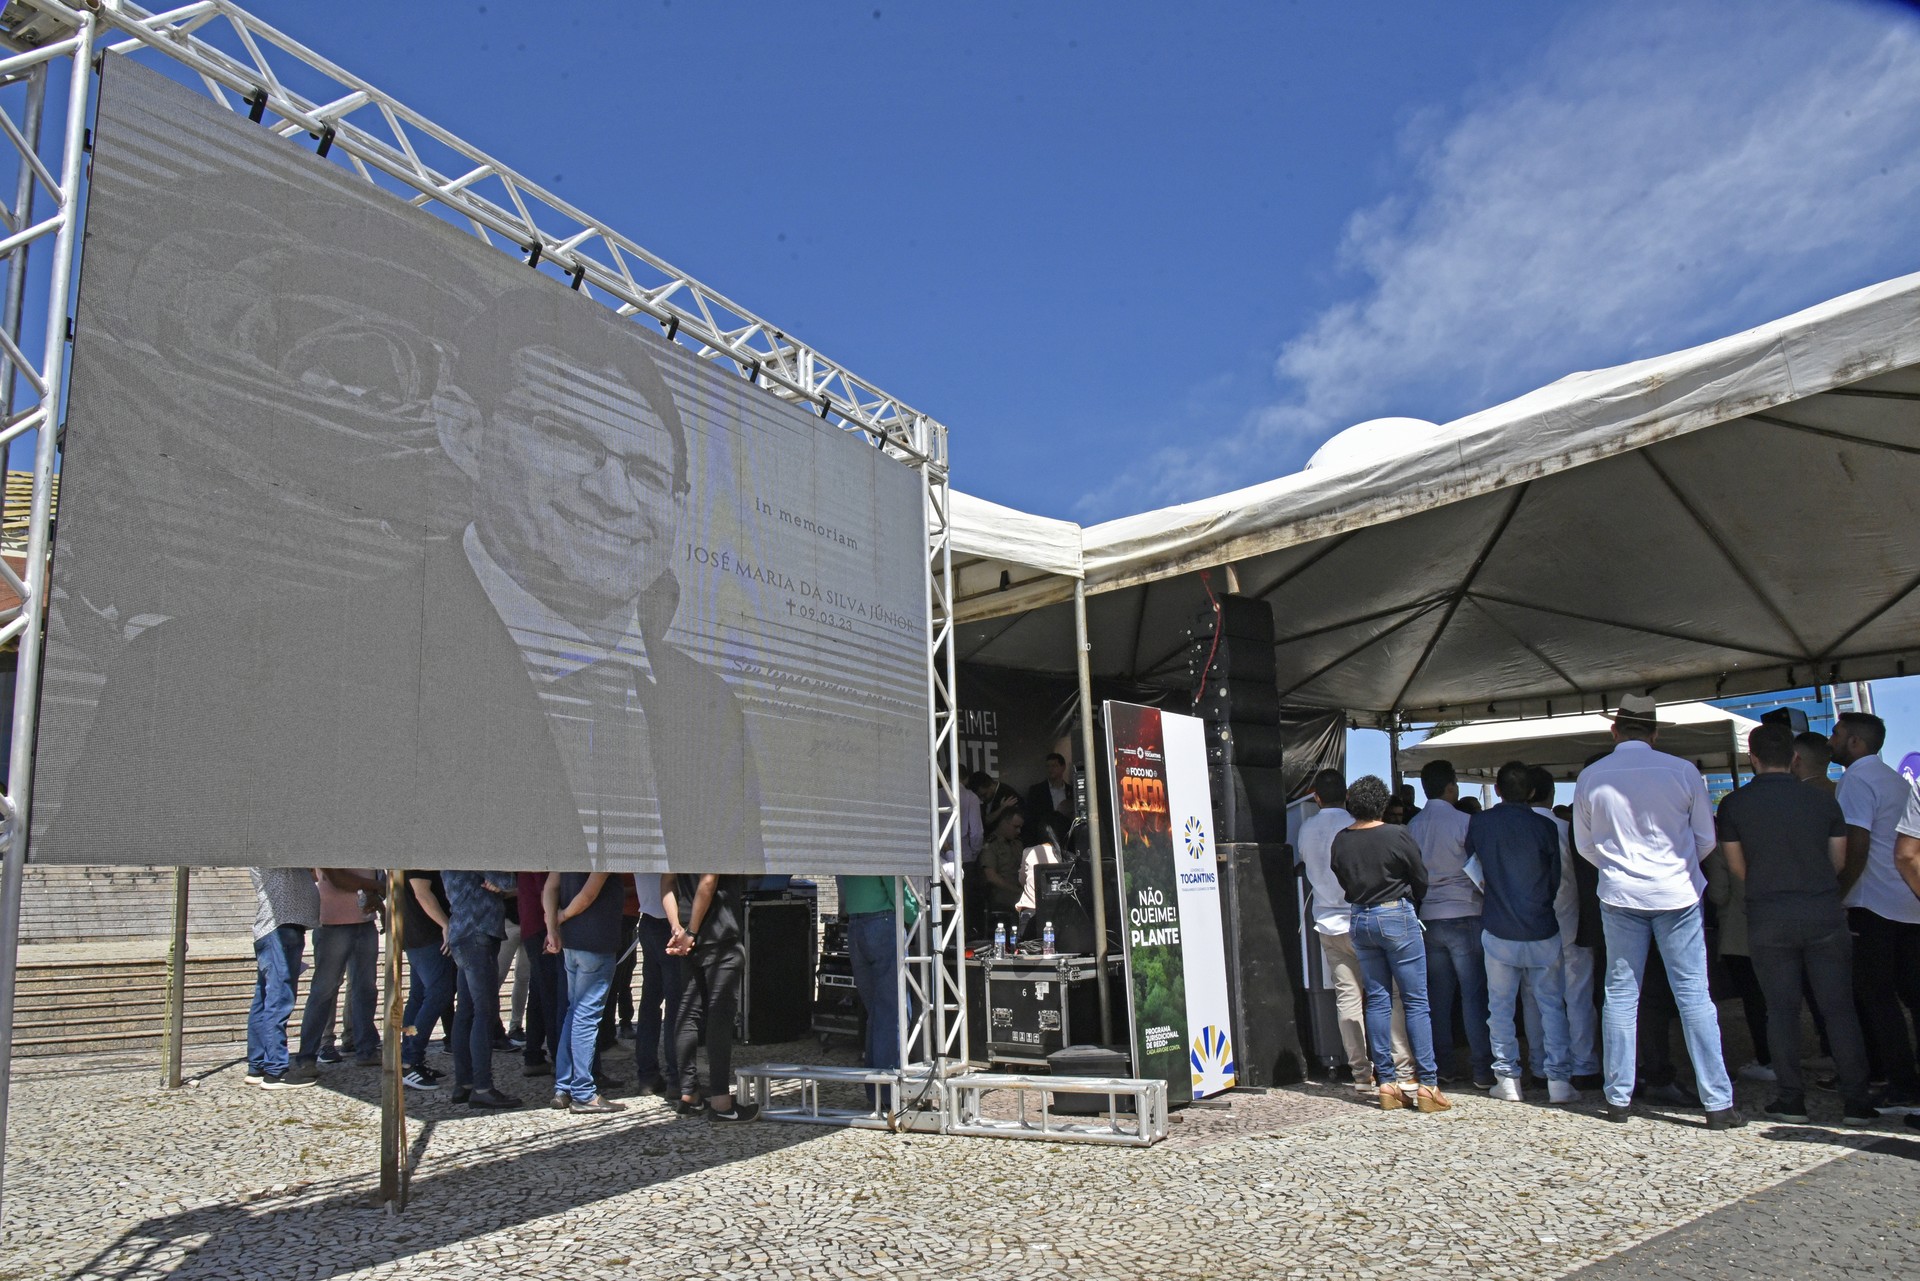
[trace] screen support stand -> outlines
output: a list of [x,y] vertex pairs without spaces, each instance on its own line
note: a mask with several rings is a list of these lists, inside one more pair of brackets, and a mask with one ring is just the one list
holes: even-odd
[[1112,1046],[1113,1034],[1108,969],[1108,940],[1105,883],[1099,801],[1097,794],[1096,751],[1091,691],[1090,648],[1084,579],[1074,580],[1074,607],[1079,698],[1080,750],[1088,791],[1087,818],[1092,881],[1096,971],[1102,1045]]
[[188,917],[190,870],[182,865],[174,870],[174,891],[172,913],[172,932],[168,956],[163,1087],[177,1090],[182,1084],[182,1067],[185,1013],[184,1007],[188,950]]

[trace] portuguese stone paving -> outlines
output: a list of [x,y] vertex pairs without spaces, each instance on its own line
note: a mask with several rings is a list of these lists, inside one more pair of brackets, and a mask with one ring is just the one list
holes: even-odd
[[[1169,1141],[1149,1150],[874,1133],[769,1123],[730,1127],[674,1117],[659,1100],[639,1099],[622,1115],[587,1119],[536,1108],[490,1115],[410,1096],[410,1137],[419,1160],[410,1209],[396,1217],[373,1205],[378,1118],[372,1069],[331,1067],[319,1088],[272,1093],[245,1086],[235,1051],[195,1051],[187,1089],[160,1090],[152,1056],[41,1060],[15,1069],[0,1278],[552,1278],[934,1278],[1542,1277],[1568,1274],[1630,1249],[1682,1271],[1695,1221],[1705,1248],[1725,1248],[1714,1216],[1759,1204],[1767,1231],[1796,1232],[1795,1188],[1857,1198],[1920,1167],[1897,1151],[1898,1120],[1878,1132],[1755,1123],[1734,1134],[1707,1134],[1697,1113],[1644,1113],[1623,1127],[1599,1121],[1595,1103],[1566,1111],[1460,1095],[1451,1115],[1380,1114],[1337,1087],[1292,1088],[1183,1112]],[[1874,1263],[1920,1253],[1920,1206],[1883,1188],[1871,1220],[1877,1237],[1848,1275],[1898,1275]],[[521,1082],[515,1058],[500,1056],[500,1082],[539,1102],[547,1080]]]

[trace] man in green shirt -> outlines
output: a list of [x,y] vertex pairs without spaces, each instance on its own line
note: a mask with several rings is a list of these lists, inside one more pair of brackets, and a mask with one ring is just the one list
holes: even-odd
[[[840,911],[846,923],[853,978],[866,1011],[865,1065],[874,1070],[891,1070],[900,1066],[899,1037],[898,951],[895,928],[895,895],[901,881],[894,876],[838,876]],[[911,928],[917,907],[909,899],[906,923]],[[869,1102],[873,1101],[874,1091],[868,1087]]]

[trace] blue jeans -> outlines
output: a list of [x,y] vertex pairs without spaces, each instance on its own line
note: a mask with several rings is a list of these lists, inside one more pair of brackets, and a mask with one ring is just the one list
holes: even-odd
[[1620,1107],[1630,1103],[1635,1082],[1640,991],[1650,943],[1657,944],[1679,1014],[1701,1101],[1707,1111],[1721,1111],[1733,1107],[1732,1085],[1723,1060],[1717,1011],[1709,995],[1702,910],[1699,905],[1662,911],[1618,907],[1601,903],[1607,958],[1603,1020],[1604,1089],[1608,1102]]
[[372,921],[346,925],[321,925],[313,931],[314,964],[300,1030],[299,1061],[313,1063],[334,1027],[342,979],[348,979],[348,1014],[354,1037],[354,1051],[358,1061],[367,1062],[378,1059],[380,1043],[376,1018],[376,970],[378,963],[378,930]]
[[1488,1026],[1487,976],[1482,949],[1482,919],[1481,915],[1426,921],[1425,949],[1433,1040],[1439,1059],[1451,1064],[1455,1042],[1452,1018],[1453,1001],[1458,993],[1465,1026],[1471,1073],[1479,1078],[1491,1069],[1493,1055]]
[[634,1019],[635,1030],[634,1047],[637,1083],[642,1087],[656,1079],[674,1083],[680,1079],[672,1029],[677,1025],[680,996],[684,983],[680,957],[669,956],[665,949],[671,937],[671,926],[664,918],[644,915],[638,918],[636,931],[639,942],[641,984]]
[[865,1064],[872,1069],[889,1070],[900,1066],[899,1029],[898,960],[896,949],[894,912],[887,911],[849,915],[847,920],[849,948],[854,981],[867,1014],[866,1025]]
[[1389,904],[1353,908],[1350,934],[1365,983],[1365,1026],[1376,1082],[1393,1082],[1396,1078],[1391,1035],[1393,986],[1397,983],[1401,993],[1407,1031],[1420,1084],[1437,1086],[1438,1077],[1428,999],[1427,961],[1420,923],[1411,902],[1400,900]]
[[1482,939],[1488,985],[1489,1028],[1493,1056],[1492,1071],[1499,1077],[1518,1079],[1521,1075],[1516,1017],[1523,986],[1538,1006],[1542,1044],[1534,1052],[1543,1058],[1546,1078],[1551,1081],[1569,1082],[1572,1070],[1562,951],[1558,935],[1540,941],[1512,941],[1485,932]]
[[439,943],[406,948],[410,977],[410,992],[403,1018],[404,1026],[410,1030],[403,1039],[402,1060],[406,1067],[423,1066],[435,1023],[445,1022],[451,1030],[451,1013],[455,984],[455,969],[451,958],[442,952]]
[[268,935],[254,940],[257,971],[256,987],[249,1014],[247,1038],[249,1068],[268,1075],[283,1075],[289,1066],[286,1025],[294,1009],[297,979],[302,967],[306,927],[284,924]]
[[482,936],[462,942],[451,949],[457,977],[457,999],[453,1033],[454,1076],[456,1088],[492,1089],[494,1084],[492,1058],[495,1026],[498,1021],[500,978],[498,964],[499,939]]
[[567,1006],[558,1059],[555,1065],[556,1094],[565,1094],[582,1103],[590,1101],[597,1093],[593,1072],[601,1019],[619,954],[563,948]]

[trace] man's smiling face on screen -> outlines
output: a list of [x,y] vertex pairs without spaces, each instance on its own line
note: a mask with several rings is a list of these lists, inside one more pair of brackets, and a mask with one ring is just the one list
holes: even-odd
[[474,491],[475,524],[486,548],[523,587],[563,616],[585,625],[624,610],[669,567],[679,525],[681,499],[675,479],[684,472],[683,444],[644,394],[611,368],[573,368],[557,350],[534,346],[511,355],[502,395],[481,410],[484,419]]

